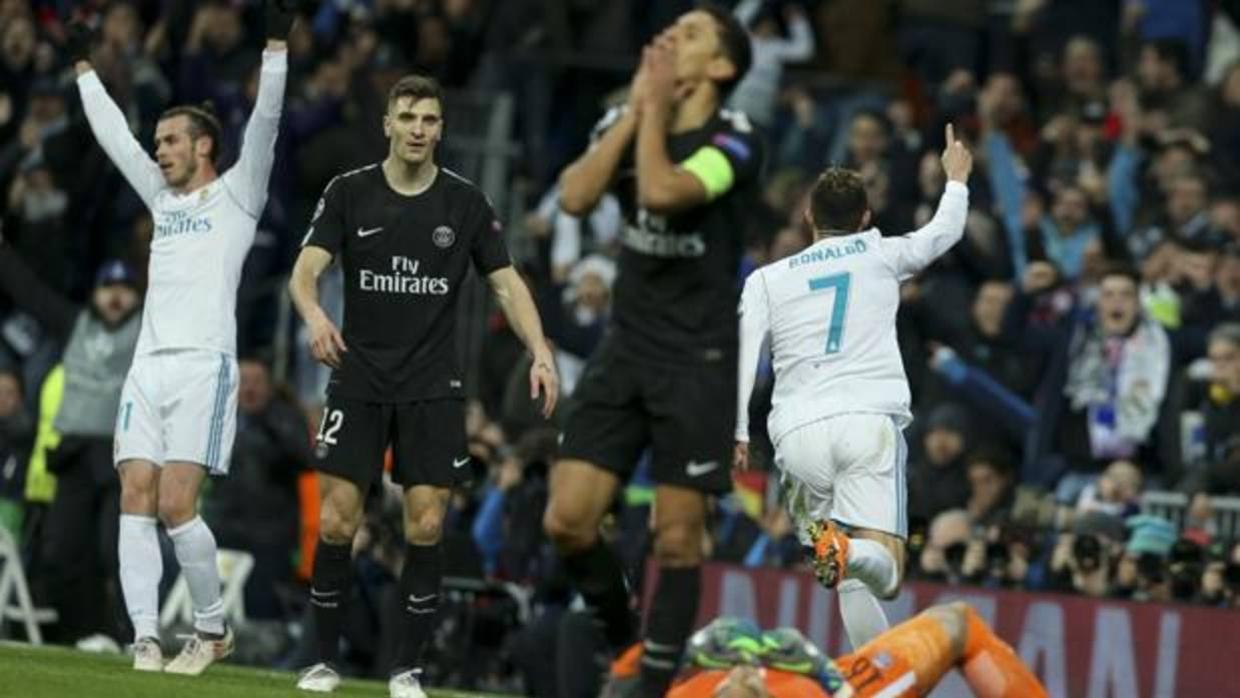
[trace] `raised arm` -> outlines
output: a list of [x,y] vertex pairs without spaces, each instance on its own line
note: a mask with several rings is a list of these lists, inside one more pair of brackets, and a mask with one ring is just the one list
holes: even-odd
[[263,57],[256,103],[247,124],[237,162],[224,177],[224,181],[236,199],[252,217],[259,218],[267,200],[268,182],[275,156],[275,144],[278,133],[287,76],[287,52],[284,41],[269,38]]
[[560,209],[573,216],[582,216],[590,212],[611,184],[618,166],[636,133],[638,121],[635,108],[621,107],[608,112],[595,128],[590,148],[563,171],[560,177]]
[[535,400],[541,391],[544,395],[543,416],[549,418],[553,412],[558,396],[558,378],[552,353],[545,339],[538,311],[527,286],[511,265],[496,269],[487,275],[488,282],[510,326],[533,356],[533,364],[530,370],[530,397]]
[[738,391],[736,407],[737,413],[735,438],[734,467],[743,470],[748,468],[749,416],[749,404],[754,387],[763,344],[769,333],[769,300],[764,278],[760,270],[748,276],[742,293],[739,324],[740,336],[740,347],[738,365]]
[[158,166],[133,135],[127,121],[119,108],[110,97],[89,61],[79,59],[75,64],[78,89],[89,125],[97,141],[114,164],[148,207],[152,207],[155,197],[165,186],[162,174]]
[[43,329],[64,342],[68,339],[81,308],[72,303],[60,293],[41,280],[15,250],[4,239],[0,228],[0,290],[7,294],[17,308],[31,314],[42,325]]
[[946,127],[946,145],[942,158],[943,165],[948,181],[934,216],[925,226],[904,236],[881,239],[882,248],[893,269],[901,280],[911,277],[926,267],[960,240],[963,234],[968,211],[968,189],[965,183],[971,170],[972,156],[960,141],[955,140],[952,125]]
[[[641,122],[638,130],[636,154],[638,200],[642,207],[658,214],[672,213],[699,205],[711,198],[712,188],[693,168],[681,166],[670,158],[667,148],[668,127],[674,110],[673,97],[675,86],[675,48],[660,38],[655,45],[644,49],[643,70],[649,73],[645,91]],[[703,148],[712,161],[723,159],[714,147]]]
[[788,39],[772,42],[771,47],[778,56],[785,62],[796,62],[808,60],[813,57],[815,48],[812,27],[803,9],[798,5],[793,4],[785,7],[785,19],[787,23],[789,35]]
[[638,131],[636,154],[638,199],[641,207],[658,214],[670,214],[697,206],[725,195],[735,188],[756,178],[762,164],[762,150],[746,117],[738,112],[723,112],[725,122],[708,142],[680,162],[672,161],[667,148],[668,126],[674,110],[673,95],[676,89],[675,66],[675,48],[666,38],[659,38],[654,45],[645,49],[643,71],[647,72],[640,125]]

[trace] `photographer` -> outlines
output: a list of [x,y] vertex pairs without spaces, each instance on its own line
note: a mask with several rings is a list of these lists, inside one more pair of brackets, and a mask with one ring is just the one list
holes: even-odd
[[1240,604],[1240,543],[1232,546],[1220,545],[1212,546],[1208,552],[1208,558],[1202,573],[1199,601],[1209,606],[1239,608]]
[[[1131,532],[1126,548],[1126,559],[1134,561],[1135,583],[1131,595],[1132,600],[1163,602],[1173,600],[1174,581],[1169,560],[1177,539],[1175,527],[1169,521],[1148,515],[1141,515],[1129,518],[1126,524]],[[1186,581],[1184,572],[1178,568],[1180,592],[1191,596],[1196,584],[1196,579]]]
[[1095,597],[1106,597],[1112,593],[1112,565],[1117,556],[1119,546],[1124,537],[1124,523],[1116,517],[1099,513],[1090,513],[1078,518],[1070,532],[1061,533],[1052,554],[1050,569],[1052,590],[1073,591]]

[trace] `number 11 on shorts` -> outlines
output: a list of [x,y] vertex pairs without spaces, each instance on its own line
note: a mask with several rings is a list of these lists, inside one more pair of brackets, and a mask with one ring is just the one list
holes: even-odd
[[834,289],[835,293],[828,327],[825,353],[829,355],[840,352],[848,301],[849,289],[851,277],[849,271],[837,274],[814,278],[809,280],[809,287],[811,292]]

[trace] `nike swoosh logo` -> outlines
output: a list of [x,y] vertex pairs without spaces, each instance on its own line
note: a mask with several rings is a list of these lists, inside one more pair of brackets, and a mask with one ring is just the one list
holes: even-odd
[[718,461],[712,461],[700,463],[692,461],[686,465],[686,471],[689,476],[693,477],[697,477],[713,471],[719,467]]
[[453,467],[458,468],[462,467],[470,461],[470,457],[466,457],[462,459],[453,459]]
[[382,231],[384,229],[381,227],[377,227],[369,229],[364,229],[359,227],[357,231],[358,237],[363,238],[377,233]]

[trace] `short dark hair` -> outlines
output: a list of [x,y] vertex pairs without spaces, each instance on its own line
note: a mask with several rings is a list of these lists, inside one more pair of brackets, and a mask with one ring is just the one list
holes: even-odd
[[410,74],[399,79],[391,88],[388,93],[387,106],[389,110],[399,99],[408,97],[416,101],[423,99],[433,99],[437,101],[442,109],[443,104],[442,91],[440,86],[436,80],[430,77],[416,74]]
[[858,172],[843,167],[830,167],[820,174],[812,190],[810,205],[815,231],[831,230],[852,233],[858,230],[869,207],[863,179]]
[[157,120],[162,121],[180,116],[186,116],[190,122],[189,130],[191,139],[196,139],[203,136],[210,137],[212,145],[209,158],[214,166],[218,165],[221,155],[221,126],[211,102],[205,102],[199,105],[183,105],[171,107],[163,112]]
[[719,42],[724,55],[733,64],[735,71],[732,77],[717,84],[722,96],[726,97],[749,70],[752,62],[752,49],[748,31],[729,10],[713,2],[702,2],[698,8],[710,15],[715,22],[718,32]]
[[1138,271],[1130,264],[1120,261],[1112,261],[1106,264],[1099,278],[1099,283],[1110,277],[1123,277],[1129,279],[1139,289],[1141,285],[1141,277]]

